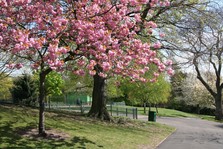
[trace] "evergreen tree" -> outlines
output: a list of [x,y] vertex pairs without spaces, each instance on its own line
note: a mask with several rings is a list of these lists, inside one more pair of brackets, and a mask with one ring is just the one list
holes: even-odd
[[35,102],[36,102],[37,96],[36,92],[37,88],[34,81],[32,80],[31,76],[27,75],[28,74],[24,74],[20,77],[16,78],[13,82],[14,86],[12,87],[10,91],[12,95],[13,101],[15,103],[20,103],[28,105],[30,105]]

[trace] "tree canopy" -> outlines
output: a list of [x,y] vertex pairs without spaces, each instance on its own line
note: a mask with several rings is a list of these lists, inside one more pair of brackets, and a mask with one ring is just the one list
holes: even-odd
[[[223,22],[222,13],[222,9],[220,5],[213,5],[213,3],[207,3],[203,9],[198,9],[191,12],[185,13],[183,17],[181,17],[181,21],[183,26],[180,28],[175,28],[176,33],[173,37],[178,40],[169,40],[171,44],[168,45],[174,55],[180,57],[182,62],[182,58],[184,58],[184,62],[189,66],[192,65],[197,75],[197,79],[201,82],[206,89],[212,96],[215,100],[216,112],[215,110],[216,115],[216,119],[223,119],[222,108],[222,93],[223,85],[221,77],[222,73],[222,51],[223,53],[222,44],[222,20]],[[206,79],[204,74],[208,71],[213,72],[215,80],[215,85]]]

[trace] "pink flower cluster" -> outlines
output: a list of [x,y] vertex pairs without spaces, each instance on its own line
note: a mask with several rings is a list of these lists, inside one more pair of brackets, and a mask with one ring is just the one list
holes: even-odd
[[[106,77],[111,74],[116,74],[130,77],[135,80],[147,81],[142,76],[150,69],[146,66],[150,64],[155,64],[159,70],[154,73],[154,78],[150,79],[154,82],[161,72],[168,71],[166,72],[172,75],[171,62],[162,63],[152,48],[159,49],[162,43],[145,43],[137,38],[137,33],[140,29],[140,25],[142,21],[140,11],[146,7],[143,6],[149,2],[152,7],[159,6],[169,6],[168,0],[124,0],[116,1],[102,0],[88,1],[84,0],[76,1],[65,0],[63,4],[55,0],[44,1],[32,0],[22,0],[10,1],[2,0],[0,3],[0,13],[5,15],[0,20],[0,49],[7,49],[12,53],[25,57],[33,63],[31,68],[37,69],[41,66],[52,68],[54,70],[62,70],[65,68],[78,75],[84,75],[87,69],[90,75],[94,75],[97,73],[102,77]],[[155,22],[150,21],[144,24],[148,31],[148,35],[152,34],[152,30],[157,27]],[[66,60],[72,60],[73,67],[66,66]],[[21,65],[15,67],[23,67]],[[8,66],[12,68],[13,66]]]

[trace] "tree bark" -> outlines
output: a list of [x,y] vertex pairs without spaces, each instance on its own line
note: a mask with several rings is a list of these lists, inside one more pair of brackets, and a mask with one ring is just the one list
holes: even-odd
[[222,106],[222,100],[221,96],[222,98],[222,93],[221,92],[219,93],[215,96],[215,104],[216,108],[215,113],[215,119],[218,120],[222,120],[223,119]]
[[92,97],[92,105],[90,110],[88,114],[88,116],[98,118],[102,120],[106,120],[111,121],[111,119],[110,115],[107,110],[106,104],[105,89],[105,81],[106,79],[99,76],[98,73],[94,76],[94,83]]
[[39,86],[39,135],[42,136],[46,136],[45,128],[44,123],[45,118],[44,114],[45,108],[44,102],[45,96],[44,90],[45,92],[45,80],[46,74],[42,72],[39,75],[40,82],[38,83],[40,83]]
[[204,86],[209,92],[215,100],[215,119],[217,120],[221,120],[223,119],[222,102],[222,88],[223,88],[221,84],[220,83],[221,77],[220,79],[221,69],[221,60],[218,61],[220,61],[219,64],[219,68],[217,69],[215,64],[211,61],[210,61],[214,68],[216,76],[215,87],[216,85],[217,92],[214,91],[203,78],[201,75],[198,65],[197,58],[197,57],[196,55],[193,61],[193,63],[195,67],[195,69],[197,73],[197,77],[201,82]]
[[143,103],[144,110],[144,114],[146,114],[146,102]]

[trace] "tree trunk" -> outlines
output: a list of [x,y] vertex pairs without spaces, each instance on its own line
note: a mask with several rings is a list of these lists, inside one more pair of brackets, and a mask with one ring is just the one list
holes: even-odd
[[94,77],[94,82],[92,98],[92,105],[90,110],[88,114],[88,116],[98,118],[102,120],[111,120],[111,118],[107,110],[106,104],[105,91],[105,80],[107,79],[100,77],[97,73]]
[[218,120],[222,120],[223,119],[222,106],[222,100],[221,96],[222,98],[222,93],[221,92],[219,93],[215,96],[215,104],[216,108],[215,113],[215,119]]
[[158,113],[158,109],[157,104],[155,104],[156,112],[157,113]]
[[151,110],[151,104],[149,102],[149,113]]
[[197,114],[200,114],[200,109],[201,109],[199,104],[197,104]]
[[49,96],[48,101],[49,106],[48,104],[49,107],[49,111],[51,108],[51,100]]
[[143,103],[144,110],[144,114],[146,114],[146,102]]
[[44,103],[45,95],[44,91],[45,85],[44,86],[45,81],[46,73],[45,75],[42,71],[39,76],[40,81],[39,84],[40,82],[39,87],[39,135],[42,136],[46,136],[44,122],[45,119],[44,114],[45,107]]

